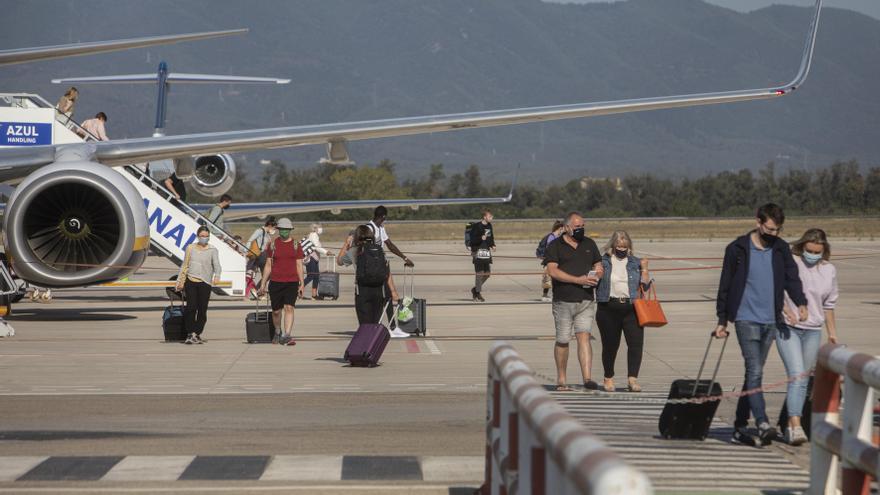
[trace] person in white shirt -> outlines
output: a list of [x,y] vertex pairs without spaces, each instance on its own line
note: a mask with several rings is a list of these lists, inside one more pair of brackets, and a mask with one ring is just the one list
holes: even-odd
[[[387,208],[380,205],[374,209],[373,220],[367,224],[373,232],[375,242],[382,245],[394,254],[404,260],[405,267],[414,267],[414,263],[391,241],[384,226],[387,216]],[[389,307],[389,312],[395,311],[396,303],[399,299],[393,280],[389,269],[389,274],[388,281],[385,288],[386,301],[391,301],[392,303]],[[390,331],[393,338],[402,338],[409,337],[409,334],[397,328]],[[392,320],[390,313],[388,320]]]
[[323,228],[320,224],[314,223],[311,226],[311,231],[308,236],[308,240],[313,244],[313,251],[307,256],[305,265],[306,269],[306,276],[303,287],[307,287],[310,283],[312,284],[311,299],[318,299],[317,287],[319,279],[320,269],[320,257],[333,256],[333,253],[322,246],[319,235],[323,234]]
[[106,133],[105,126],[108,119],[104,112],[98,112],[94,118],[85,120],[80,126],[101,141],[108,141],[109,139]]

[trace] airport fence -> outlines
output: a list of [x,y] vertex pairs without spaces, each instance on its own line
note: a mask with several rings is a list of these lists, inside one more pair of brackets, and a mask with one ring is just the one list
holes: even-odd
[[[837,494],[839,485],[841,495],[870,494],[872,478],[880,477],[880,452],[873,437],[873,415],[875,402],[875,389],[880,388],[880,359],[869,355],[852,351],[839,344],[826,344],[820,350],[817,361],[813,392],[811,428],[810,494]],[[841,424],[841,398],[845,405]],[[844,385],[841,394],[841,381]]]
[[490,349],[488,362],[485,482],[480,491],[484,495],[550,494],[554,495],[585,494],[643,495],[653,493],[652,485],[646,475],[626,462],[598,438],[591,434],[555,400],[535,378],[532,371],[511,345],[497,341]]

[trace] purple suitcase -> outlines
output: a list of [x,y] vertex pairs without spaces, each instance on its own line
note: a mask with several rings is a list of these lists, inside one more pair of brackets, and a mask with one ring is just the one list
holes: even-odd
[[372,367],[377,365],[390,339],[390,334],[386,327],[380,323],[373,324],[361,324],[356,331],[356,332],[344,354],[344,359],[350,362],[352,366]]

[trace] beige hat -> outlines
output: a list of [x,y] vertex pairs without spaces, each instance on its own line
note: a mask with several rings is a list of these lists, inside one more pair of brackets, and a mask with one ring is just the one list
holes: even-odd
[[282,218],[278,220],[277,224],[277,228],[280,229],[293,229],[294,227],[290,219],[286,218]]

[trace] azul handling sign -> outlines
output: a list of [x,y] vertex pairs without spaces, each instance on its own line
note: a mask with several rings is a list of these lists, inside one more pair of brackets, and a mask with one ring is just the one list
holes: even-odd
[[40,123],[0,122],[0,146],[25,146],[48,145],[52,144],[52,123]]

